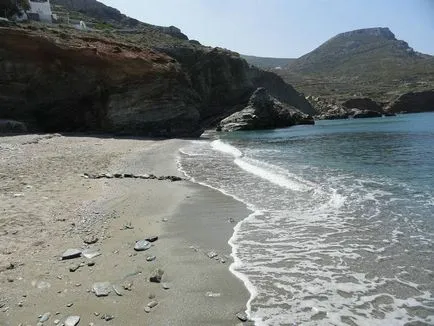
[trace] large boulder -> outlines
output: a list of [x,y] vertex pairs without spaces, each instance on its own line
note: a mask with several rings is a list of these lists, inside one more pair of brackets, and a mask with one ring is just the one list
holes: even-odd
[[342,104],[345,108],[352,109],[366,110],[380,112],[382,114],[383,110],[380,104],[374,101],[369,98],[354,98],[344,101]]
[[386,112],[397,113],[406,113],[429,112],[434,111],[434,89],[420,92],[412,92],[403,94],[399,96],[399,97],[386,107]]
[[251,96],[247,106],[242,110],[231,115],[221,121],[217,129],[221,131],[253,130],[270,129],[287,127],[299,124],[314,124],[313,118],[293,107],[283,103],[270,96],[265,88],[260,87]]

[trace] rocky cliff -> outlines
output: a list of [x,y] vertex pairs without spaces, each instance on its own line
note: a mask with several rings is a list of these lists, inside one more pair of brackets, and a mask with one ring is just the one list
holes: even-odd
[[280,100],[307,113],[314,111],[309,103],[289,85],[285,84],[281,78],[251,67],[235,53],[222,49],[205,47],[172,37],[154,30],[150,36],[145,34],[122,36],[111,34],[109,38],[100,33],[85,33],[55,28],[30,26],[0,29],[0,119],[10,119],[25,122],[31,130],[55,132],[74,131],[113,132],[167,137],[200,135],[204,129],[245,106],[254,90],[263,85]]
[[423,112],[434,111],[434,90],[430,90],[421,92],[412,92],[400,95],[400,96],[389,104],[386,108],[386,112],[399,113],[403,112],[408,113],[412,113]]

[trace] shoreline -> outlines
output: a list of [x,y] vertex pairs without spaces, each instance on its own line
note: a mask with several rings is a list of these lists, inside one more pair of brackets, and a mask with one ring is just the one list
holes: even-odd
[[[184,140],[163,141],[82,137],[28,135],[2,138],[0,149],[11,147],[16,166],[26,172],[27,156],[37,155],[36,159],[41,161],[37,168],[50,168],[51,162],[56,161],[56,169],[49,171],[54,180],[47,181],[47,189],[28,188],[35,197],[35,201],[29,201],[27,193],[15,198],[9,188],[2,189],[2,197],[11,202],[9,208],[21,207],[20,215],[46,215],[36,222],[28,220],[25,228],[21,227],[14,235],[5,230],[2,235],[15,244],[21,233],[27,230],[29,238],[8,254],[0,256],[3,267],[18,257],[22,260],[11,269],[1,268],[0,283],[5,290],[0,297],[0,325],[36,324],[38,316],[50,311],[52,317],[44,324],[51,324],[57,319],[61,323],[68,315],[80,315],[80,325],[99,324],[101,315],[110,313],[115,318],[108,323],[115,325],[138,325],[148,322],[153,325],[238,325],[237,313],[245,310],[249,299],[248,290],[239,278],[229,270],[233,250],[229,243],[234,231],[227,218],[243,219],[250,213],[243,204],[230,197],[208,187],[187,181],[174,182],[153,180],[126,179],[94,180],[79,178],[77,172],[106,173],[152,173],[158,175],[180,175],[175,157]],[[98,248],[102,254],[94,259],[95,265],[89,268],[85,257],[61,262],[58,257],[65,249],[80,248]],[[112,292],[106,297],[97,297],[91,291],[92,283],[107,281],[121,289],[121,297]],[[134,241],[156,234],[159,238],[147,252],[133,252]],[[169,289],[163,289],[162,284],[149,283],[149,276],[156,267],[164,270],[163,281]],[[0,231],[11,224],[14,217],[6,206],[1,220]],[[37,211],[36,200],[53,191],[52,198],[45,199],[50,209]],[[39,182],[44,176],[35,177],[28,172],[24,175],[29,184]],[[85,245],[82,240],[90,235],[99,238],[96,244]],[[152,300],[159,304],[147,314],[143,308]],[[208,258],[210,251],[216,251],[220,260]],[[132,283],[131,292],[122,288],[126,281]],[[87,156],[102,159],[98,164],[93,164]],[[13,184],[8,175],[1,175],[6,184]],[[81,266],[73,273],[68,270],[73,264]],[[149,255],[157,257],[152,263],[145,260]],[[77,155],[83,155],[81,165],[77,166]],[[47,231],[39,234],[36,230],[42,226]],[[10,163],[5,159],[2,166],[6,166]],[[34,247],[38,241],[43,244]]]

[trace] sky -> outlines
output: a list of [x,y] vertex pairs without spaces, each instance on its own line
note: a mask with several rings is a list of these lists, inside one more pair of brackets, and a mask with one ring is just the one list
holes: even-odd
[[126,15],[151,24],[166,26],[174,25],[190,38],[200,41],[203,45],[223,47],[244,54],[268,57],[296,58],[311,51],[327,40],[339,33],[361,28],[378,27],[389,27],[398,39],[404,40],[418,52],[434,55],[434,0],[98,0],[108,5],[116,8]]

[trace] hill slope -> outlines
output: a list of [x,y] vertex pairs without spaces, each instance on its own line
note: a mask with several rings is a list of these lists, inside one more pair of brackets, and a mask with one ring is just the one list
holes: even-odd
[[281,58],[261,57],[245,55],[241,55],[241,57],[247,61],[248,63],[258,67],[262,69],[276,69],[278,67],[282,68],[285,67],[295,61],[297,59],[289,58]]
[[387,28],[369,28],[342,33],[332,38],[311,52],[295,60],[285,67],[275,71],[287,81],[306,94],[344,99],[355,96],[366,96],[381,101],[387,101],[398,94],[406,92],[433,88],[434,82],[434,57],[416,52],[405,42],[397,39],[393,33]]

